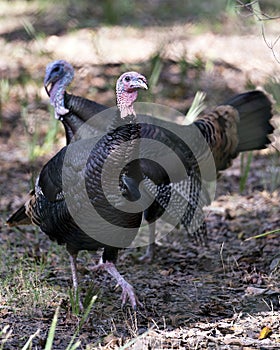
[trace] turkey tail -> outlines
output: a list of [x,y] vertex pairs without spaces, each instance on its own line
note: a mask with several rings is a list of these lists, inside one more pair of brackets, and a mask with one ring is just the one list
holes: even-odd
[[273,133],[274,128],[270,123],[272,116],[272,104],[268,97],[261,91],[256,90],[240,94],[227,101],[226,104],[233,106],[239,113],[240,121],[237,129],[239,142],[237,152],[248,151],[266,148],[266,145],[270,144],[271,142],[268,135]]
[[25,205],[23,205],[7,219],[6,224],[10,227],[22,225],[26,225],[33,224],[28,216],[27,217]]
[[[17,210],[7,219],[6,224],[10,227],[22,225],[31,225],[32,223],[31,219],[30,218],[27,213],[26,207],[26,203],[23,205]],[[28,202],[31,200],[35,193],[34,189],[29,192],[29,198]]]

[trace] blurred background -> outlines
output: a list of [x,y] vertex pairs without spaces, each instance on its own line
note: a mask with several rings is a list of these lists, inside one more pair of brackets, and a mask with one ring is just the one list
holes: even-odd
[[35,1],[0,1],[0,133],[3,152],[0,161],[5,164],[6,158],[24,163],[32,170],[32,163],[45,161],[64,144],[64,137],[61,125],[49,114],[53,112],[42,84],[46,65],[53,60],[62,59],[68,60],[75,68],[76,76],[69,90],[73,93],[113,106],[115,102],[114,88],[116,79],[125,70],[138,70],[148,77],[150,88],[149,93],[145,95],[145,100],[173,107],[184,113],[189,109],[197,90],[206,92],[206,105],[211,107],[237,93],[258,87],[264,87],[268,92],[273,94],[278,106],[280,92],[279,81],[279,63],[280,57],[279,24],[280,2],[269,0],[263,0],[259,3],[237,0],[216,0],[210,1],[182,0],[145,0],[140,2],[135,0],[82,0],[78,1],[68,0],[61,2],[50,0],[37,0]]

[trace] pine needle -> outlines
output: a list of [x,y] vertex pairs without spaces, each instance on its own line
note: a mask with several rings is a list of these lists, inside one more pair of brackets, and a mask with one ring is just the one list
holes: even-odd
[[262,238],[267,236],[271,234],[278,233],[280,233],[280,228],[278,229],[266,232],[265,233],[250,237],[244,240],[247,241],[254,239]]

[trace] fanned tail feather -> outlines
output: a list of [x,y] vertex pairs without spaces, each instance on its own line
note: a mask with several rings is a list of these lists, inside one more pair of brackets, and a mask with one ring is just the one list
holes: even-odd
[[230,105],[237,109],[239,113],[240,121],[237,128],[239,142],[237,152],[254,150],[266,148],[267,145],[271,143],[268,135],[272,134],[274,129],[270,122],[272,115],[272,104],[268,97],[261,91],[256,90],[240,94],[227,101],[226,104]]
[[11,227],[16,226],[23,225],[27,225],[32,224],[32,223],[30,219],[27,215],[25,206],[23,205],[16,211],[7,219],[6,224]]
[[[32,222],[28,214],[27,215],[26,205],[27,201],[26,203],[13,213],[12,212],[11,216],[7,219],[6,224],[10,227],[22,225],[30,225],[33,223]],[[30,191],[29,194],[28,202],[31,200],[35,193],[34,189]]]

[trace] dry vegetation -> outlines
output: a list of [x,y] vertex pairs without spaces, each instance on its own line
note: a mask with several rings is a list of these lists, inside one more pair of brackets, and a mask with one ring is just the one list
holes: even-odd
[[[241,15],[234,15],[235,1],[228,1],[228,8],[220,9],[218,0],[210,2],[164,1],[129,1],[97,1],[94,7],[91,1],[82,0],[78,2],[66,1],[58,5],[51,1],[0,1],[0,78],[0,134],[1,138],[0,171],[0,349],[21,349],[30,341],[25,349],[46,349],[55,312],[60,305],[52,350],[66,349],[72,338],[80,342],[77,349],[275,349],[280,348],[279,234],[275,233],[259,239],[245,240],[252,236],[280,228],[279,189],[280,184],[279,165],[279,112],[280,89],[278,81],[279,65],[264,41],[259,28],[243,10]],[[219,181],[215,201],[206,209],[209,234],[208,247],[202,247],[186,238],[182,230],[175,230],[158,242],[157,258],[150,266],[136,263],[143,251],[137,250],[121,253],[118,266],[120,270],[134,286],[144,306],[135,313],[128,308],[120,309],[120,294],[109,277],[91,272],[91,268],[98,257],[83,252],[79,259],[79,272],[82,296],[89,301],[93,295],[98,295],[86,320],[74,312],[75,306],[69,295],[71,284],[70,269],[66,252],[34,228],[9,229],[4,225],[7,215],[22,202],[42,164],[65,143],[62,129],[50,114],[47,97],[42,87],[45,65],[58,57],[69,60],[75,67],[77,73],[70,91],[109,105],[114,105],[114,83],[117,76],[127,68],[140,70],[150,78],[151,91],[146,100],[173,107],[185,113],[198,89],[207,92],[207,104],[211,106],[221,102],[235,93],[260,86],[273,94],[276,101],[275,124],[278,128],[274,145],[267,150],[254,153],[245,189],[241,195],[239,188],[242,176],[239,157]],[[266,35],[269,40],[278,39],[279,20],[266,22]],[[266,11],[280,14],[275,2],[259,1]],[[258,339],[260,332],[265,326],[270,328],[263,340]],[[168,226],[162,222],[160,232],[168,231]]]

